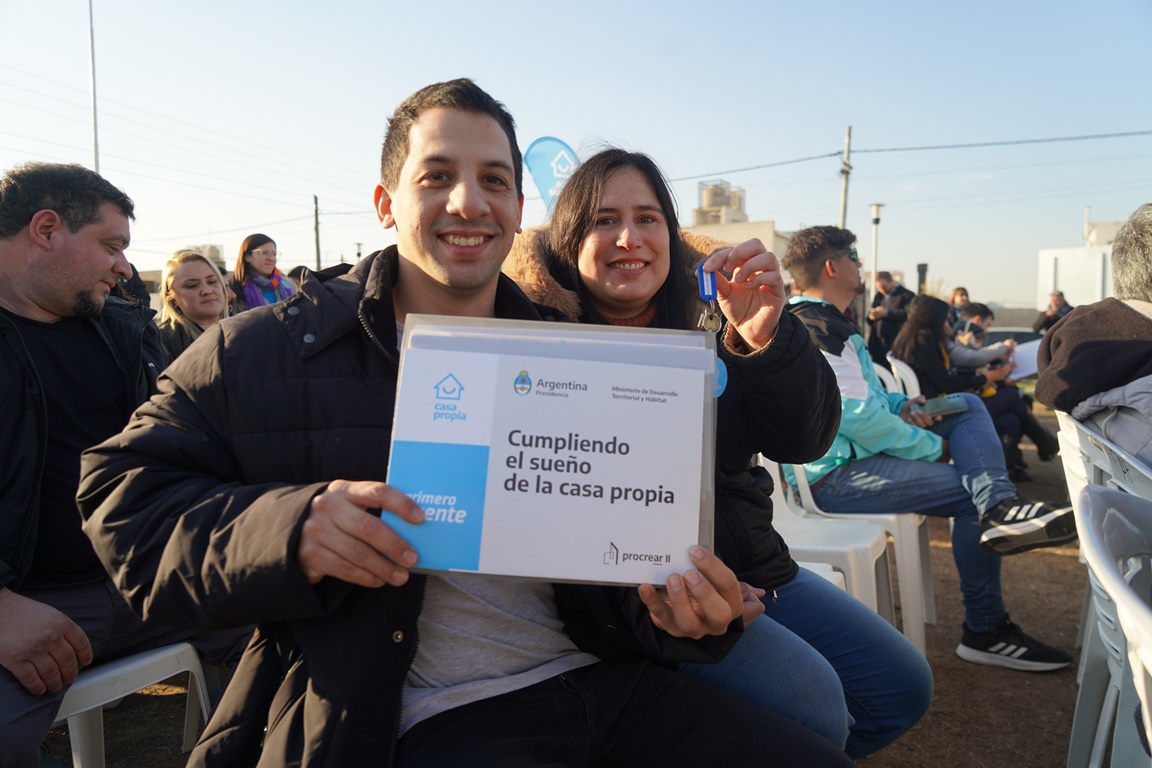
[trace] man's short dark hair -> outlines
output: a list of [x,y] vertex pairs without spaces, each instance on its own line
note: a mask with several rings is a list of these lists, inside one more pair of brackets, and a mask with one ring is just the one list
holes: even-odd
[[490,116],[502,127],[509,141],[515,175],[516,196],[523,196],[522,156],[517,143],[514,120],[503,104],[493,98],[467,77],[427,86],[417,91],[402,102],[389,119],[381,157],[381,183],[390,193],[395,191],[402,167],[408,155],[411,127],[423,112],[438,108],[455,110]]
[[95,172],[77,164],[63,164],[28,162],[12,168],[0,180],[0,239],[11,238],[28,226],[37,212],[49,209],[57,213],[72,233],[101,219],[100,207],[105,202],[113,204],[126,218],[134,219],[134,203],[126,194]]
[[1112,268],[1114,293],[1117,299],[1129,299],[1152,301],[1152,204],[1145,204],[1136,210],[1118,232],[1112,244]]
[[979,317],[994,320],[995,316],[991,309],[986,304],[971,302],[964,305],[961,309],[959,315],[960,319],[970,320]]
[[876,280],[893,281],[893,277],[890,271],[879,271],[876,275]]
[[826,259],[838,252],[852,247],[857,237],[849,230],[831,226],[818,226],[797,231],[791,237],[789,245],[781,265],[790,272],[796,287],[801,291],[813,288],[817,285]]

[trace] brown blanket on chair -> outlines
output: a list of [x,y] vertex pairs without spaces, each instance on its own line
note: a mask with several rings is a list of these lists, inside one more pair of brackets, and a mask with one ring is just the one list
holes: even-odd
[[1093,395],[1113,389],[1152,374],[1152,320],[1114,297],[1099,302],[1078,307],[1062,319],[1043,336],[1038,355],[1039,377],[1034,391],[1038,401],[1057,410],[1069,412],[1079,403]]

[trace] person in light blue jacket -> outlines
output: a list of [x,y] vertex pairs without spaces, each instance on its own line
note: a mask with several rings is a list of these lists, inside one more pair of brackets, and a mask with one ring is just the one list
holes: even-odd
[[[883,390],[863,338],[842,312],[863,288],[854,234],[844,229],[823,225],[795,232],[782,263],[793,278],[796,294],[789,301],[789,311],[805,325],[835,373],[842,400],[842,417],[837,435],[825,456],[803,466],[817,505],[834,513],[917,513],[954,519],[952,545],[964,599],[965,621],[956,655],[970,662],[1028,671],[1049,671],[1070,665],[1070,655],[1028,636],[1008,618],[1001,592],[999,556],[1067,542],[1076,536],[1070,507],[1021,498],[1009,480],[996,430],[976,394],[960,394],[968,409],[943,418],[931,417],[916,408],[925,400]],[[786,481],[795,486],[795,473],[785,468]]]

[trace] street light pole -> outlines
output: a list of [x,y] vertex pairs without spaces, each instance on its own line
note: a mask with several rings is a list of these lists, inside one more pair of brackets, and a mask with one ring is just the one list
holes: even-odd
[[846,215],[849,175],[851,170],[850,159],[851,131],[851,125],[846,128],[844,152],[843,153],[841,173],[842,180],[840,202],[839,222],[838,226],[842,229],[846,227]]
[[94,161],[94,170],[96,174],[100,172],[97,123],[97,100],[94,43],[94,27],[93,0],[89,0],[89,18],[90,80]]
[[321,267],[320,232],[318,204],[318,197],[313,194],[314,208],[314,225],[315,251],[316,271],[320,271]]
[[884,204],[871,204],[872,224],[872,242],[871,265],[871,276],[868,293],[869,301],[868,307],[871,307],[874,300],[876,289],[876,280],[878,260],[878,227],[880,223],[880,210]]

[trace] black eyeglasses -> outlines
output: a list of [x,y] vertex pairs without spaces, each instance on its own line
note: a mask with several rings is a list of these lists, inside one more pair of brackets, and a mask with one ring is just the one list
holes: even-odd
[[847,256],[854,264],[860,264],[861,262],[856,248],[850,248],[832,255],[827,260],[831,260],[837,259],[843,256]]

